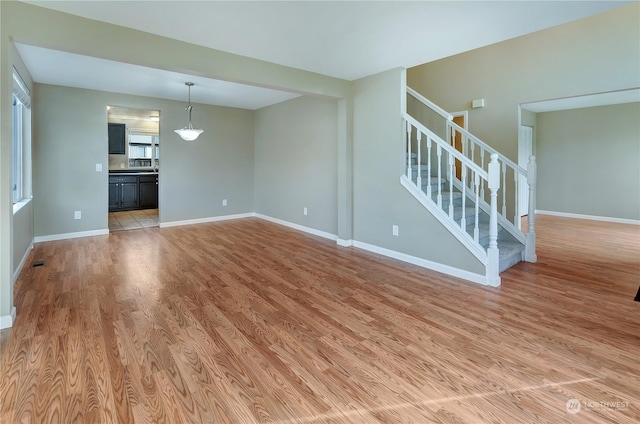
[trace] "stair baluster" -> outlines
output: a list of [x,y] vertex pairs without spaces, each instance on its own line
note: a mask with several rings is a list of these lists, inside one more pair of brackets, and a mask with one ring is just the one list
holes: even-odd
[[474,235],[473,235],[475,243],[479,243],[479,194],[480,188],[479,190],[480,179],[478,174],[474,172],[475,203]]
[[462,230],[466,232],[466,212],[465,214],[466,208],[466,200],[467,178],[467,168],[463,162],[461,171],[462,183],[462,212],[461,223],[460,225]]
[[503,186],[502,195],[502,214],[505,218],[506,216],[506,167],[506,163],[502,161],[502,188]]
[[432,196],[431,177],[432,177],[431,170],[431,139],[428,135],[427,138],[427,178],[427,197],[432,200]]
[[514,224],[518,224],[520,219],[519,210],[519,177],[518,173],[514,173],[514,188],[515,186],[514,194],[516,201],[516,206],[514,209]]
[[437,151],[438,173],[438,185],[437,204],[440,209],[442,206],[442,169],[441,171],[442,165],[442,149],[440,144],[438,144],[437,147]]
[[411,161],[411,125],[408,121],[407,124],[407,174],[407,178],[412,179],[411,170],[412,172]]
[[448,156],[448,165],[449,170],[448,174],[449,184],[449,215],[452,220],[454,217],[453,193],[453,187],[454,165],[455,161],[453,156],[449,151]]
[[[485,164],[485,151],[480,145],[480,149],[481,163],[480,165],[481,169],[485,169],[484,162]],[[485,199],[485,183],[483,179],[481,186],[480,187],[480,198]]]
[[416,132],[417,140],[417,176],[416,183],[420,191],[422,188],[422,172],[421,168],[422,164],[421,159],[421,143],[422,133],[419,131]]

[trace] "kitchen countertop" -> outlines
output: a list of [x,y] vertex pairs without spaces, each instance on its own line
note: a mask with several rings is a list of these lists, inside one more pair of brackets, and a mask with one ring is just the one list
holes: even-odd
[[109,174],[112,175],[127,175],[131,176],[148,175],[157,175],[159,171],[155,171],[151,169],[119,169],[117,170],[109,170]]

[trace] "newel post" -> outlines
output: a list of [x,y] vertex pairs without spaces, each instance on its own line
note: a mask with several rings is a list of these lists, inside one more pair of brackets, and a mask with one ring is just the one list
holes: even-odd
[[527,168],[527,181],[529,188],[528,217],[528,229],[526,237],[525,252],[525,261],[534,263],[537,261],[536,248],[535,220],[536,200],[536,191],[537,169],[536,159],[535,156],[530,156]]
[[498,191],[500,187],[500,166],[497,153],[493,153],[490,158],[490,162],[488,166],[488,187],[490,191],[490,216],[489,239],[489,246],[487,250],[487,263],[486,270],[487,284],[496,287],[500,285],[499,268],[499,252],[497,243],[498,231],[498,207],[497,203]]

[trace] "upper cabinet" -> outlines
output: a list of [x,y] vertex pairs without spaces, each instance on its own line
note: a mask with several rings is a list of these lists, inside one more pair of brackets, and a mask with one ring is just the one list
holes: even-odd
[[109,154],[126,154],[126,128],[125,124],[121,123],[108,123],[108,132],[109,150]]

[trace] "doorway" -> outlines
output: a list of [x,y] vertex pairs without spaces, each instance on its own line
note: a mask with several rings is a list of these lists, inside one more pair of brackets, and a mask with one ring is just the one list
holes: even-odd
[[[524,125],[520,125],[520,134],[518,144],[518,165],[526,170],[528,165],[529,159],[533,152],[533,127]],[[520,175],[518,182],[518,191],[519,195],[518,204],[519,216],[522,217],[528,215],[529,203],[529,186],[526,177]]]
[[135,109],[117,106],[107,106],[107,112],[109,143],[108,226],[110,231],[137,229],[159,226],[159,213],[158,202],[160,157],[159,128],[160,110]]
[[[453,116],[453,122],[465,130],[468,130],[467,124],[468,122],[468,111],[462,111],[450,114]],[[462,133],[455,131],[454,135],[450,135],[451,138],[450,142],[453,147],[461,153],[465,154],[464,149],[466,146],[463,145]],[[456,177],[458,180],[462,180],[462,165],[460,161],[456,159],[454,165]]]

